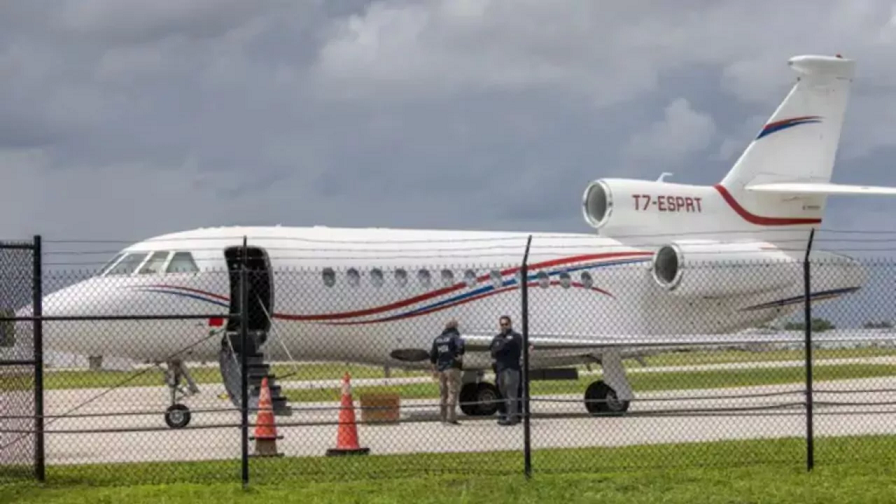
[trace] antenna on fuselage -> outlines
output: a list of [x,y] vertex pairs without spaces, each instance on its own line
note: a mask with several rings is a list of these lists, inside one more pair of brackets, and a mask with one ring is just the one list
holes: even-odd
[[657,180],[657,182],[663,182],[665,177],[668,176],[672,176],[673,174],[674,173],[667,172],[663,172],[659,177]]

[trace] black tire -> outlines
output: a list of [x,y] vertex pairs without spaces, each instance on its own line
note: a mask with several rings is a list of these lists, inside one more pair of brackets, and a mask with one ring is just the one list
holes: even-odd
[[499,404],[498,402],[502,397],[497,387],[493,384],[485,382],[482,382],[477,385],[476,394],[476,400],[481,403],[477,405],[477,416],[490,416],[495,414],[499,408]]
[[475,402],[477,395],[477,383],[467,383],[462,386],[459,399],[460,401],[460,408],[462,413],[468,416],[477,416],[478,406]]
[[600,414],[616,414],[620,415],[626,412],[629,407],[629,401],[623,401],[618,399],[615,390],[602,381],[595,381],[585,390],[585,406],[588,412],[593,415]]
[[186,427],[191,422],[191,414],[188,407],[182,404],[176,404],[171,406],[166,410],[165,417],[165,421],[168,426],[173,429],[178,429]]

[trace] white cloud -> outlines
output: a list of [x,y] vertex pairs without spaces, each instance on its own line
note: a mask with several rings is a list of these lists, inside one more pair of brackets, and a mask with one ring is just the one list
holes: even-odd
[[[775,110],[770,108],[766,114],[758,114],[743,120],[720,142],[718,152],[716,159],[724,161],[734,162],[743,152],[755,138],[763,126]],[[778,100],[783,100],[783,95],[779,95]]]
[[632,135],[624,151],[626,157],[633,161],[661,161],[666,164],[678,163],[689,156],[707,149],[714,140],[716,126],[711,116],[694,110],[689,101],[683,98],[678,98],[665,107],[663,119],[650,124],[647,128]]
[[795,2],[760,4],[741,2],[715,2],[690,9],[678,5],[668,8],[636,3],[586,2],[552,3],[515,0],[496,0],[459,3],[452,0],[435,0],[414,3],[384,0],[371,3],[365,11],[333,22],[314,68],[320,90],[328,97],[368,99],[385,95],[407,100],[451,96],[461,91],[540,89],[547,87],[575,95],[600,107],[624,101],[653,90],[664,72],[696,63],[718,65],[724,69],[726,87],[745,101],[765,100],[779,89],[786,59],[798,53],[840,51],[862,53],[880,44],[876,33],[886,25],[883,3],[834,0],[818,3]]

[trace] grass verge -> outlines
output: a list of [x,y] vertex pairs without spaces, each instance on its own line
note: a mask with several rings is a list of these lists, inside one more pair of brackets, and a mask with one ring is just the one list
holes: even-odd
[[48,484],[43,487],[30,483],[8,483],[0,487],[0,494],[7,502],[67,504],[117,502],[182,504],[207,500],[221,503],[306,502],[587,502],[678,503],[701,502],[745,503],[752,502],[887,502],[891,501],[896,443],[896,436],[818,438],[816,470],[806,474],[804,439],[756,440],[677,445],[541,450],[533,454],[533,479],[527,482],[522,475],[522,454],[518,452],[456,454],[450,453],[331,458],[252,460],[250,489],[240,488],[238,461],[171,464],[145,464],[48,468]]
[[[117,386],[126,381],[123,386],[164,386],[164,380],[159,368],[150,370],[130,371],[102,370],[98,371],[72,370],[53,370],[45,373],[45,389],[59,389],[106,388]],[[273,373],[280,377],[286,377],[291,380],[323,380],[327,379],[340,380],[345,372],[349,372],[353,378],[384,378],[383,368],[360,365],[347,365],[338,363],[326,364],[276,364],[271,367]],[[191,375],[197,384],[221,383],[221,372],[217,366],[189,368]],[[401,370],[392,373],[394,377],[428,376],[426,372]]]
[[[44,382],[47,390],[61,389],[106,388],[117,386],[125,382],[123,386],[160,386],[165,383],[158,369],[151,369],[144,372],[105,370],[100,371],[47,369]],[[649,366],[675,366],[754,362],[774,362],[800,360],[804,358],[803,352],[796,350],[777,350],[764,352],[738,351],[726,351],[676,352],[646,357],[643,361]],[[294,380],[340,380],[345,372],[349,372],[354,379],[369,378],[386,378],[382,367],[337,363],[297,364],[277,364],[272,366],[273,372],[279,377]],[[817,349],[813,354],[816,360],[851,358],[878,357],[896,354],[896,349],[874,348],[857,348],[853,349]],[[214,367],[194,367],[189,370],[197,384],[221,383],[220,369]],[[426,377],[428,373],[421,371],[392,370],[392,377]],[[641,366],[636,361],[630,360],[625,364],[635,367]]]

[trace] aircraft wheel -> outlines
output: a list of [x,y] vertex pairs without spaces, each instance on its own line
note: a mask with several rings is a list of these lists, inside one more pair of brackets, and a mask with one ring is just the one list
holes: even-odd
[[477,416],[478,405],[474,404],[477,399],[477,383],[468,383],[463,385],[460,392],[460,408],[462,413],[468,416]]
[[168,426],[173,429],[179,429],[187,426],[192,418],[188,407],[182,404],[174,404],[167,409],[165,415],[165,421]]
[[615,414],[621,414],[627,411],[629,407],[629,401],[623,401],[618,399],[615,390],[602,381],[595,381],[586,389],[585,396],[585,404],[587,411],[591,414],[604,414],[608,413]]
[[477,385],[476,392],[476,399],[480,404],[477,405],[477,410],[476,414],[479,416],[492,416],[498,409],[500,405],[496,402],[502,397],[494,384],[482,382]]

